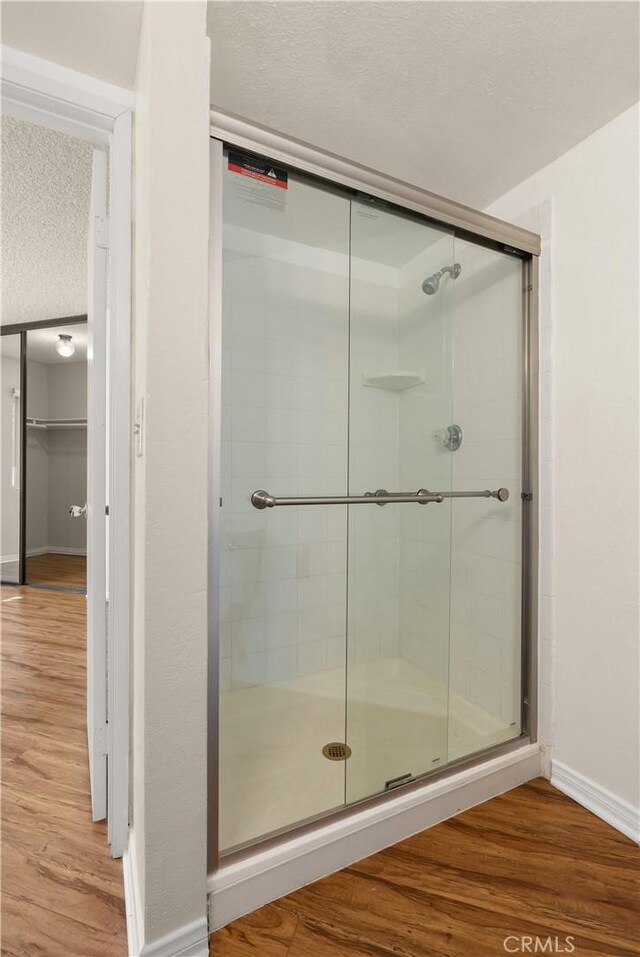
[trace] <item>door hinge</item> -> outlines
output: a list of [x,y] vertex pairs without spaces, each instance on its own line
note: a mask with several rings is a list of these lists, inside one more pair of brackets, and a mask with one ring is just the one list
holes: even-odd
[[96,216],[94,220],[94,243],[100,248],[105,249],[109,249],[109,217],[104,217]]

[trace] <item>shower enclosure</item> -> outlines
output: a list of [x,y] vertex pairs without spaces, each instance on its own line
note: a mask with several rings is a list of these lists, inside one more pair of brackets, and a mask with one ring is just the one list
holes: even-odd
[[401,204],[296,168],[274,156],[213,142],[217,187],[213,208],[215,310],[212,355],[214,426],[212,450],[211,663],[212,831],[213,856],[231,853],[372,798],[391,800],[398,789],[532,739],[531,642],[534,532],[529,339],[534,262],[527,244],[492,237],[489,218],[478,216],[479,232]]

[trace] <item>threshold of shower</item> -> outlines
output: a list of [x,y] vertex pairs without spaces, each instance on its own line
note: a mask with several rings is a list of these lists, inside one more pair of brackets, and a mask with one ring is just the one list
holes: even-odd
[[218,930],[232,921],[323,877],[539,776],[542,772],[543,749],[539,743],[530,743],[527,734],[492,747],[388,793],[368,800],[221,858],[217,871],[208,877],[209,931]]

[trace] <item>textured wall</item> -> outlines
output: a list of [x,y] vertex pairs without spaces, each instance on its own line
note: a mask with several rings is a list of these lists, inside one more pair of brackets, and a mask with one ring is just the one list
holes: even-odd
[[190,924],[201,938],[206,935],[206,750],[207,602],[208,240],[209,226],[208,63],[204,2],[145,4],[136,89],[135,168],[134,399],[146,401],[144,456],[134,458],[134,551],[132,859],[139,902],[142,940],[147,945]]
[[[540,581],[549,596],[541,617],[541,679],[553,682],[553,702],[545,697],[544,706],[555,709],[553,757],[638,809],[640,701],[638,646],[639,593],[638,544],[639,509],[638,378],[638,153],[639,109],[635,106],[499,200],[488,212],[517,221],[523,213],[550,198],[554,203],[552,260],[553,357],[550,369],[542,374],[541,414],[553,422],[552,442],[540,450],[543,479],[553,501],[553,511],[543,507],[545,546]],[[555,666],[552,680],[551,660],[555,644]]]

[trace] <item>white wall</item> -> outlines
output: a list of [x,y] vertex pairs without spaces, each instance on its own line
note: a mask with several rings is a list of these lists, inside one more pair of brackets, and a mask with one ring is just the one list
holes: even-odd
[[551,463],[545,480],[554,493],[553,519],[545,533],[547,549],[541,576],[553,597],[541,618],[541,671],[551,674],[551,655],[555,645],[553,759],[637,810],[639,805],[640,755],[638,620],[639,433],[638,428],[638,275],[639,265],[638,180],[639,107],[634,106],[493,204],[487,212],[517,222],[526,220],[528,210],[552,198],[554,214],[553,245],[551,250],[553,333],[551,370],[541,376],[542,414],[553,413],[552,447],[541,449],[541,461]]
[[[28,553],[46,551],[50,545],[49,536],[49,433],[45,430],[27,428],[26,548]],[[27,385],[26,389],[27,417],[45,418],[49,417],[49,390],[48,367],[45,363],[27,360]]]
[[[27,428],[27,554],[61,550],[81,554],[86,553],[86,522],[84,518],[73,519],[68,510],[72,504],[85,505],[87,490],[87,429],[49,429]],[[27,370],[27,417],[47,419],[84,418],[87,414],[87,362],[66,362],[45,363],[29,360]]]
[[[145,399],[144,454],[134,459],[134,577],[132,760],[132,826],[128,858],[140,936],[146,953],[170,954],[197,941],[205,941],[199,952],[206,954],[207,505],[208,245],[208,47],[205,31],[206,3],[145,3],[136,86],[134,161],[134,389],[134,405]],[[153,946],[167,934],[172,940]]]
[[[71,505],[84,505],[87,497],[87,429],[64,429],[48,431],[48,467],[49,471],[48,492],[48,545],[53,548],[71,549],[79,552],[86,551],[87,527],[85,518],[74,518],[68,513]],[[87,414],[87,362],[51,363],[48,368],[49,417],[53,419],[66,418],[85,418]]]

